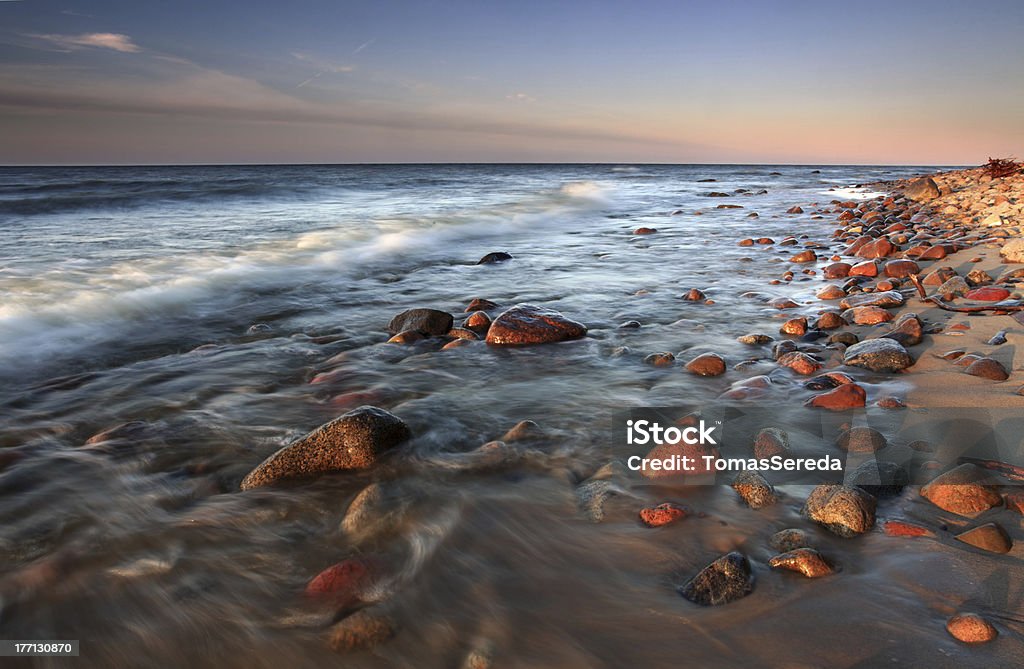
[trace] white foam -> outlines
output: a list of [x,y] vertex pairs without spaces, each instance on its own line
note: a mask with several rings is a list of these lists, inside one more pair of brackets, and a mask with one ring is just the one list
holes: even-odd
[[836,198],[844,198],[850,200],[869,200],[881,196],[885,196],[887,193],[870,190],[864,187],[850,186],[837,188],[823,192],[827,195],[830,195]]

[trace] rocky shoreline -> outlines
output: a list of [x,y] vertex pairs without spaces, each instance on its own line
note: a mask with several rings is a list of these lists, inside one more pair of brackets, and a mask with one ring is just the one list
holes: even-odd
[[[843,411],[865,409],[897,412],[936,405],[936,387],[952,406],[981,407],[997,395],[996,406],[1024,407],[1012,347],[1004,344],[1020,335],[1024,267],[1012,264],[998,272],[998,262],[1023,263],[1024,174],[994,178],[979,168],[935,174],[910,181],[868,185],[889,193],[872,199],[795,204],[786,215],[835,220],[838,226],[828,241],[814,241],[805,234],[784,239],[742,239],[739,245],[773,247],[793,267],[772,283],[823,279],[814,305],[776,297],[771,303],[785,320],[776,335],[752,333],[739,338],[753,350],[769,351],[778,366],[806,378],[805,388],[819,392],[805,401],[808,410]],[[845,484],[819,484],[806,499],[802,512],[808,520],[835,535],[851,540],[875,529],[880,499],[902,495],[905,487],[932,505],[932,517],[912,522],[900,517],[899,506],[889,505],[877,529],[890,537],[933,540],[943,535],[991,555],[1011,552],[1014,543],[1004,524],[1021,522],[997,514],[1020,514],[1022,497],[1012,484],[1024,479],[1012,463],[968,463],[940,473],[918,490],[908,484],[907,472],[878,464],[863,478],[855,471]],[[403,420],[382,409],[364,406],[349,412],[272,455],[242,480],[242,490],[338,471],[368,469],[411,437]],[[412,309],[397,315],[388,326],[391,344],[449,349],[477,342],[495,346],[541,345],[586,337],[587,327],[553,310],[524,303],[505,309],[484,299],[467,305],[465,322],[457,326],[451,314],[431,309]],[[327,636],[328,647],[340,652],[371,648],[390,639],[397,631],[384,603],[371,593],[380,592],[388,569],[372,558],[352,557],[330,566],[310,580],[305,596],[335,611]],[[575,485],[581,511],[594,522],[602,522],[613,505],[625,503],[648,529],[675,524],[700,513],[670,500],[644,508],[618,462],[613,462]],[[693,603],[712,607],[742,599],[756,588],[749,556],[733,550],[691,575],[677,590]],[[844,556],[820,553],[806,529],[793,528],[774,534],[768,567],[815,579],[836,575]],[[544,430],[526,420],[496,440],[452,459],[450,465],[465,470],[513,468],[544,454],[530,451],[529,445],[544,440]],[[353,537],[380,532],[378,525],[397,513],[382,483],[372,483],[352,500],[342,525]],[[948,618],[947,632],[966,645],[994,641],[1000,632],[985,611],[957,610]],[[732,488],[752,510],[772,506],[782,494],[760,475],[747,472],[737,477]],[[889,447],[886,436],[871,427],[848,427],[835,442],[841,451],[872,454]],[[788,453],[788,436],[776,427],[759,432],[752,451],[756,457]],[[723,355],[704,353],[683,363],[684,370],[698,376],[719,376],[729,370]],[[912,387],[905,397],[877,394],[864,377],[908,375]],[[769,377],[761,375],[736,382],[720,399],[755,402]],[[478,668],[491,666],[490,653],[474,649],[462,666]],[[672,353],[649,354],[644,362],[659,367],[675,367]],[[713,304],[700,289],[692,288],[682,299]],[[650,456],[685,450],[685,445],[657,446]],[[962,347],[946,352],[943,337],[955,336]],[[493,252],[479,262],[503,262],[511,257]],[[917,443],[910,447],[925,454],[934,450],[931,444]],[[1000,331],[984,342],[970,332],[986,333]],[[959,519],[951,524],[941,510]],[[645,227],[635,234],[658,234]]]

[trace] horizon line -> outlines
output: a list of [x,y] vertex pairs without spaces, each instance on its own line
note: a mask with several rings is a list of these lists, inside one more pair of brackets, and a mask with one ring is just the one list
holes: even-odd
[[574,166],[598,165],[603,166],[763,166],[796,167],[912,167],[968,169],[985,166],[983,162],[975,165],[948,163],[853,163],[831,162],[813,163],[791,162],[650,162],[608,161],[389,161],[373,162],[211,162],[127,163],[0,163],[0,168],[90,168],[113,167],[307,167],[314,166],[333,167],[418,166],[444,166],[463,165],[494,166],[498,165],[521,166],[561,165]]

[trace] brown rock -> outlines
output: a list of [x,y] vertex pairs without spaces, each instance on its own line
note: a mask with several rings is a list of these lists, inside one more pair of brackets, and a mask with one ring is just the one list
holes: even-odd
[[886,521],[883,526],[884,533],[889,536],[900,537],[935,537],[934,532],[924,527],[903,521]]
[[477,311],[487,311],[499,308],[499,305],[492,301],[481,298],[474,298],[466,308],[464,313],[471,313]]
[[823,287],[817,291],[816,296],[821,300],[832,300],[841,299],[846,296],[846,292],[840,287],[833,284],[830,284]]
[[781,356],[778,360],[778,364],[789,368],[799,374],[809,376],[817,372],[823,365],[806,353],[798,352],[791,352]]
[[881,237],[865,244],[857,251],[856,256],[863,258],[883,258],[892,255],[897,249],[887,238]]
[[916,202],[922,202],[934,199],[940,196],[940,191],[935,181],[929,177],[922,177],[911,182],[905,189],[904,194],[907,198]]
[[789,214],[800,214],[804,213],[804,210],[799,206],[794,206],[789,209],[788,209],[786,213]]
[[920,266],[912,260],[899,259],[886,262],[884,266],[884,272],[886,276],[894,278],[900,278],[920,273]]
[[704,302],[707,298],[704,292],[696,288],[691,288],[683,297],[684,300],[691,301],[697,301]]
[[987,523],[959,534],[954,538],[983,550],[1000,554],[1008,553],[1014,544],[1004,529],[996,523]]
[[442,336],[452,328],[454,317],[446,312],[433,309],[425,309],[419,308],[405,311],[395,316],[390,322],[387,329],[388,333],[392,335],[408,331],[418,331],[427,336]]
[[423,340],[427,337],[423,333],[417,330],[407,330],[398,333],[388,339],[387,343],[392,344],[409,345]]
[[837,440],[836,445],[843,451],[855,453],[873,453],[885,448],[888,444],[886,438],[878,431],[869,427],[853,427],[843,432]]
[[1009,374],[1003,365],[993,358],[984,357],[976,360],[966,367],[965,372],[970,375],[997,381],[1004,381],[1009,378]]
[[358,558],[352,558],[330,566],[322,571],[307,584],[304,592],[307,597],[319,600],[328,600],[339,609],[347,609],[361,602],[364,591],[373,584],[376,569],[369,561]]
[[962,642],[970,644],[976,644],[990,642],[998,636],[998,632],[994,626],[982,617],[973,613],[958,613],[947,620],[946,629],[953,637]]
[[807,331],[807,319],[804,317],[798,317],[786,321],[780,328],[780,332],[784,334],[797,335],[804,335]]
[[675,356],[670,352],[663,352],[661,353],[652,353],[644,358],[644,363],[661,368],[674,366]]
[[731,552],[716,560],[703,569],[679,589],[681,595],[692,602],[706,606],[725,604],[749,595],[753,590],[754,582],[749,561],[745,556],[737,552]]
[[822,330],[827,330],[836,329],[848,323],[838,312],[829,311],[821,314],[815,323],[815,328]]
[[560,342],[584,337],[587,332],[587,326],[567,318],[557,311],[529,304],[517,304],[499,315],[492,323],[485,340],[491,345],[528,345]]
[[875,498],[859,488],[835,484],[823,484],[816,487],[808,498],[802,511],[805,516],[841,537],[848,538],[867,532],[874,525],[876,502]]
[[644,227],[639,227],[633,231],[633,235],[648,235],[653,234],[658,232],[658,230],[654,228]]
[[784,431],[778,428],[764,428],[758,432],[755,438],[753,446],[753,453],[755,458],[760,459],[767,459],[777,455],[784,456],[789,453],[790,445],[788,434]]
[[811,541],[809,536],[804,530],[792,528],[788,528],[779,531],[772,535],[769,540],[769,545],[773,548],[782,552],[790,552],[797,549],[811,546]]
[[844,278],[849,276],[852,266],[850,263],[842,262],[835,262],[824,267],[822,271],[825,279],[833,279]]
[[391,639],[395,633],[395,625],[389,617],[375,614],[370,610],[361,610],[345,618],[330,628],[327,633],[327,644],[334,651],[340,653],[346,653],[373,648]]
[[835,411],[864,407],[866,402],[866,391],[860,386],[852,383],[839,386],[827,392],[814,396],[805,402],[805,406],[816,408],[822,408]]
[[859,306],[843,312],[843,318],[848,321],[860,325],[875,325],[893,320],[893,315],[884,309],[876,306]]
[[485,335],[491,324],[491,319],[484,311],[478,310],[470,314],[466,319],[464,323],[464,327],[480,335]]
[[968,517],[976,515],[1000,504],[1002,500],[996,490],[992,475],[986,470],[971,464],[964,464],[938,476],[929,483],[921,488],[920,494],[941,509]]
[[648,527],[660,527],[677,521],[686,518],[689,513],[686,508],[670,502],[666,502],[657,506],[644,508],[639,513],[641,521]]
[[769,560],[768,565],[772,568],[798,572],[808,578],[818,578],[834,573],[834,569],[823,557],[819,552],[811,548],[800,548],[775,556]]
[[685,365],[686,370],[693,374],[701,376],[717,376],[725,373],[726,369],[726,364],[724,360],[720,355],[713,353],[706,353],[697,356]]
[[447,334],[446,336],[451,338],[472,341],[478,341],[479,337],[477,333],[470,329],[466,328],[452,328]]
[[774,504],[777,499],[774,489],[763,476],[753,471],[744,471],[739,474],[732,484],[733,489],[737,492],[750,508],[757,509]]
[[853,265],[849,272],[849,276],[862,276],[871,278],[877,276],[878,272],[878,266],[876,262],[872,261],[865,261]]
[[797,263],[807,263],[814,262],[818,259],[816,253],[812,250],[805,250],[794,255],[790,258],[790,262]]
[[410,438],[410,431],[403,421],[389,412],[375,407],[365,406],[349,412],[317,429],[271,455],[246,476],[241,483],[241,489],[246,490],[276,483],[280,481],[311,477],[321,474],[335,471],[365,469],[375,464],[380,455]]

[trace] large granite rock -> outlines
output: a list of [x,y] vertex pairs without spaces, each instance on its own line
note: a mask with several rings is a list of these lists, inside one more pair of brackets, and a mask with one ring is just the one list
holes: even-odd
[[922,202],[934,199],[940,196],[940,191],[935,181],[929,177],[923,177],[915,180],[908,185],[904,192],[906,197],[916,202]]
[[282,481],[314,477],[329,472],[366,469],[376,463],[380,455],[409,438],[410,432],[406,424],[398,417],[382,409],[369,406],[363,406],[321,426],[304,437],[272,454],[245,477],[241,483],[241,489],[246,490],[273,484]]
[[517,304],[504,312],[494,319],[487,333],[486,342],[492,345],[525,345],[550,343],[578,339],[584,337],[587,332],[586,326],[568,318],[556,311],[530,304]]

